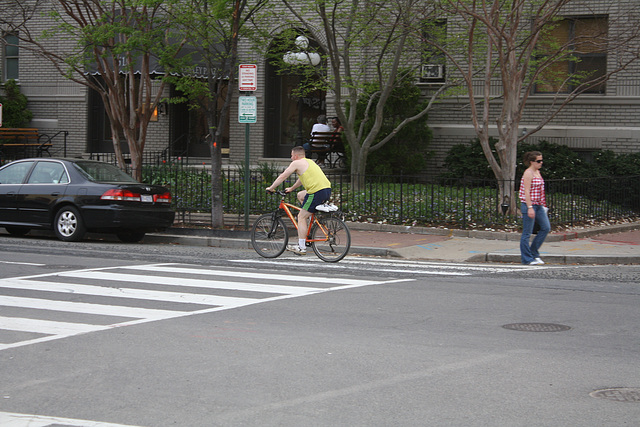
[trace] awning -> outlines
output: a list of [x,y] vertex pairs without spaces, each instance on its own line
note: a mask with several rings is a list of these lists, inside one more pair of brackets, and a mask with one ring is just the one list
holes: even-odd
[[[193,76],[197,78],[208,78],[211,68],[215,69],[213,75],[219,78],[227,78],[228,74],[223,75],[221,74],[230,68],[224,64],[229,62],[221,59],[211,61],[214,65],[210,65],[205,59],[200,51],[193,47],[184,47],[177,56],[181,59],[186,57],[190,58],[190,65],[184,69],[184,74]],[[151,55],[149,59],[149,75],[164,75],[165,71],[159,60],[156,56]],[[93,61],[88,68],[87,73],[93,75],[100,75],[97,64]],[[135,74],[140,74],[142,67],[142,58],[138,58],[133,68]],[[126,61],[124,56],[119,57],[121,73],[126,73]],[[112,60],[108,58],[108,65]]]

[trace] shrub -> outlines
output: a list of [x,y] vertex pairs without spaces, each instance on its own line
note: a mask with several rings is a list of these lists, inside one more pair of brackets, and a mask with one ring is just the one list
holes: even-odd
[[263,182],[271,184],[281,173],[281,168],[277,164],[273,163],[258,163],[257,171]]
[[[640,153],[617,155],[610,151],[597,152],[593,163],[586,162],[575,152],[565,145],[544,141],[537,144],[520,144],[518,148],[516,177],[520,177],[525,169],[521,159],[526,151],[540,151],[544,157],[543,175],[547,179],[589,178],[595,176],[619,176],[640,175]],[[468,177],[486,179],[496,179],[483,153],[479,140],[475,139],[470,144],[458,144],[450,149],[445,159],[445,166],[447,170],[443,176],[450,178]],[[492,138],[490,142],[494,156],[496,139]]]
[[5,83],[4,88],[5,96],[0,98],[0,102],[3,107],[3,115],[2,126],[9,128],[20,128],[27,127],[33,116],[32,112],[27,109],[27,97],[21,93],[20,88],[14,80],[10,79]]
[[[426,160],[430,154],[427,147],[432,138],[432,133],[427,124],[427,115],[420,119],[409,123],[382,147],[369,153],[367,160],[366,174],[385,175],[414,174],[423,171],[426,166]],[[420,112],[425,106],[421,99],[421,93],[419,88],[414,84],[415,80],[408,73],[403,80],[392,92],[384,108],[384,121],[378,137],[371,146],[374,146],[381,140],[392,132],[403,120]],[[357,107],[358,117],[362,119],[370,96],[379,90],[377,85],[371,85],[364,96],[360,99]],[[370,118],[365,125],[365,133],[369,131],[374,121]],[[348,150],[347,154],[350,159],[350,154]]]
[[616,154],[609,150],[601,150],[595,154],[592,169],[592,176],[623,176],[640,175],[640,153],[636,153],[630,154],[626,153],[620,154]]
[[[445,159],[444,165],[448,170],[442,176],[446,178],[454,178],[469,177],[481,179],[495,179],[495,176],[487,161],[478,138],[468,143],[455,144],[449,151]],[[495,147],[496,139],[490,138],[490,145],[495,157]]]
[[592,177],[589,164],[580,158],[575,152],[565,145],[544,141],[542,141],[536,145],[524,144],[518,147],[518,162],[517,175],[518,179],[523,173],[525,168],[522,162],[522,158],[525,152],[530,151],[539,151],[543,153],[544,161],[544,165],[542,171],[545,179],[556,179],[587,178]]

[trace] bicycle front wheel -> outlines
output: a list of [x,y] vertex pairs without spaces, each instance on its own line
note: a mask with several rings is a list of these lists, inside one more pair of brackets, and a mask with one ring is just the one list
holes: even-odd
[[279,256],[285,251],[288,240],[288,232],[284,222],[280,217],[274,217],[274,214],[264,214],[257,219],[252,228],[251,235],[251,242],[255,251],[260,255],[266,258],[274,258]]
[[346,256],[350,248],[351,240],[350,232],[346,224],[341,219],[330,217],[328,218],[318,219],[318,223],[315,224],[311,231],[312,240],[318,240],[311,242],[311,246],[316,255],[325,262],[338,262]]

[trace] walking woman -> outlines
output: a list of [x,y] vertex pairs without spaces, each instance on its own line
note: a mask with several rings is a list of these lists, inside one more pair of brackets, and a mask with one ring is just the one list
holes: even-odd
[[[544,181],[540,173],[540,170],[543,164],[543,157],[541,153],[537,151],[524,153],[523,162],[527,168],[522,176],[519,193],[519,197],[521,202],[521,209],[523,216],[523,230],[520,243],[521,257],[522,264],[531,265],[540,265],[545,263],[540,257],[539,250],[550,230],[550,224],[547,213]],[[536,221],[539,226],[539,230],[536,236],[530,244],[530,238]]]

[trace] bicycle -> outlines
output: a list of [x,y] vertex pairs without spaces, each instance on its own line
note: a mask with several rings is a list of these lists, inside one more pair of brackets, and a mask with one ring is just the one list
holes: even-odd
[[[328,262],[338,262],[346,256],[350,248],[351,240],[350,232],[345,222],[336,216],[341,215],[334,205],[323,205],[335,208],[333,212],[313,213],[310,217],[306,243],[321,260]],[[276,258],[284,252],[288,243],[289,233],[283,219],[284,215],[290,219],[296,230],[298,229],[298,224],[291,211],[302,209],[298,206],[285,202],[285,196],[290,193],[279,190],[273,193],[282,196],[279,205],[274,212],[261,215],[255,222],[251,231],[251,240],[253,247],[258,254],[266,258]]]

